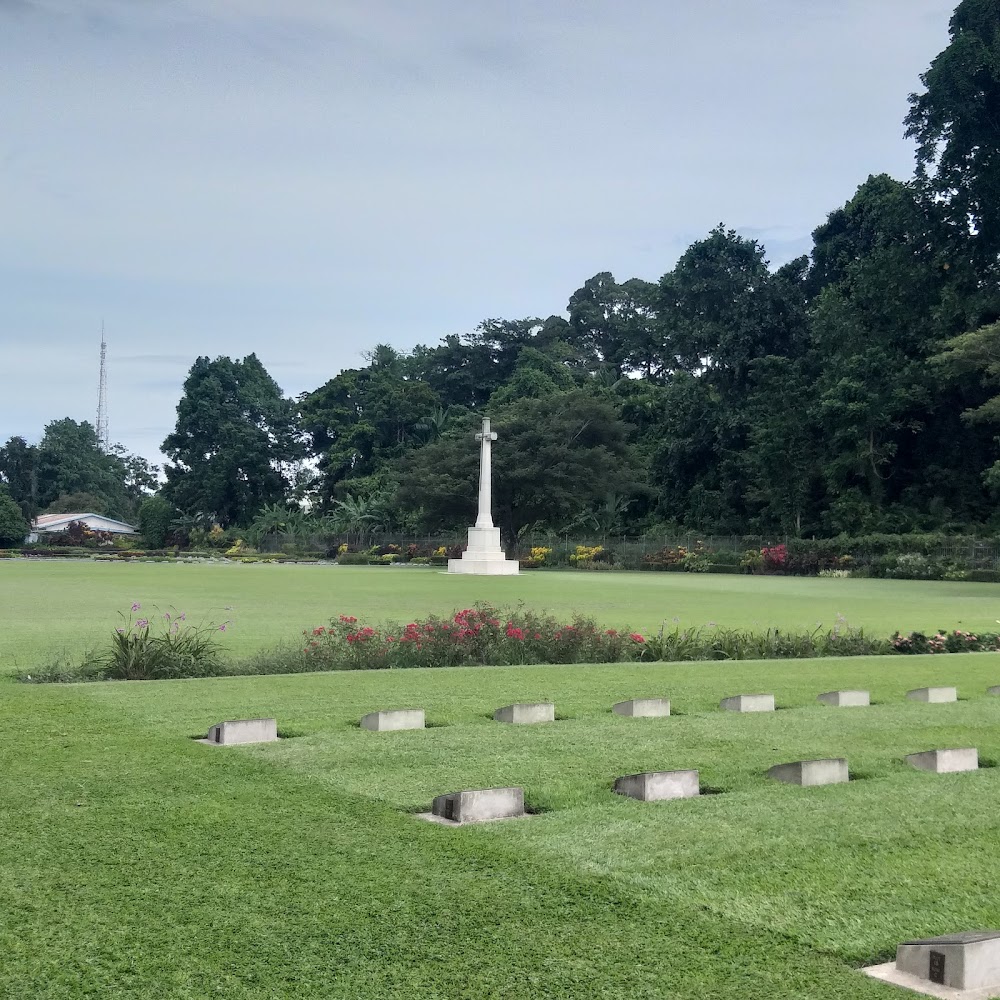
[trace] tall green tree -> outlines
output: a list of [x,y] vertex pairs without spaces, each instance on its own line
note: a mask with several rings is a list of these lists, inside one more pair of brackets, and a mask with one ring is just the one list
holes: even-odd
[[19,506],[24,517],[30,521],[38,511],[38,482],[37,478],[38,456],[38,448],[29,444],[22,436],[12,436],[0,449],[0,482],[5,485],[10,496]]
[[[932,366],[956,380],[971,377],[979,382],[983,390],[983,394],[962,412],[962,419],[969,425],[996,428],[1000,423],[1000,321],[973,331],[964,333],[945,341],[940,352],[929,359]],[[983,473],[984,482],[994,494],[1000,493],[1000,459],[996,459]],[[1000,445],[1000,436],[993,440]]]
[[656,320],[657,286],[653,283],[634,278],[620,285],[610,272],[602,272],[587,280],[570,298],[568,303],[570,342],[593,369],[608,366],[618,379],[628,372],[640,371],[648,378],[659,372],[663,359],[660,353]]
[[[587,513],[597,511],[606,503],[609,493],[627,493],[638,476],[628,439],[630,429],[620,420],[613,405],[582,389],[543,398],[517,401],[493,414],[493,421],[499,437],[493,448],[493,487],[494,517],[508,546],[512,547],[526,527],[535,526],[561,530]],[[477,510],[479,451],[473,437],[480,419],[470,415],[461,426],[409,456],[403,466],[397,502],[418,509],[427,530],[459,529],[473,523]]]
[[117,519],[127,520],[132,514],[132,507],[124,484],[124,471],[119,460],[101,449],[94,427],[88,421],[77,422],[68,417],[48,423],[38,448],[37,479],[37,501],[40,508],[46,508],[62,496],[74,494],[89,494],[102,500],[106,506],[106,513]]
[[22,545],[29,532],[29,522],[22,514],[19,506],[11,496],[5,485],[0,485],[0,547],[9,547]]
[[994,267],[1000,257],[1000,67],[1000,7],[995,0],[962,0],[954,11],[949,27],[950,42],[921,77],[925,91],[910,95],[910,111],[906,119],[906,134],[917,141],[917,179],[932,200],[945,206],[950,222],[960,236],[974,231],[974,250],[981,263]]
[[[933,491],[920,481],[922,470],[941,463],[942,449],[953,450],[935,435],[932,420],[956,405],[950,389],[935,378],[925,362],[959,321],[949,304],[949,291],[960,278],[958,270],[947,268],[947,238],[934,208],[922,202],[913,187],[883,175],[870,177],[843,208],[836,210],[814,234],[814,281],[820,289],[812,307],[812,344],[817,380],[815,388],[816,418],[824,433],[820,457],[828,490],[827,529],[832,531],[905,530],[914,526],[913,498],[953,488],[939,482]],[[955,456],[955,481],[962,480],[961,460]],[[898,507],[906,493],[909,512]]]
[[206,516],[222,526],[248,526],[263,505],[284,501],[296,464],[305,456],[295,403],[285,397],[254,353],[242,359],[199,357],[191,368],[178,406],[176,427],[161,446],[169,459],[162,495],[187,516]]
[[316,458],[320,476],[319,491],[323,507],[330,507],[341,481],[373,475],[384,463],[400,458],[407,450],[423,443],[427,436],[427,417],[439,407],[439,398],[428,384],[409,375],[404,359],[390,350],[373,357],[369,368],[343,371],[318,389],[303,396],[300,403],[303,428],[308,436],[311,454]]

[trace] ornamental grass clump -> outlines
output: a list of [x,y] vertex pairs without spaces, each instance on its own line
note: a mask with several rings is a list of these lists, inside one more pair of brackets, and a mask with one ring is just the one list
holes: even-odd
[[121,613],[122,623],[111,636],[110,646],[93,657],[86,666],[104,680],[147,680],[215,676],[225,672],[218,634],[227,630],[228,621],[218,625],[205,623],[195,624],[188,622],[183,612],[156,613],[152,618],[141,613],[141,604],[134,602],[128,614]]
[[433,616],[414,622],[373,626],[361,625],[355,616],[342,615],[323,626],[305,631],[304,655],[310,662],[309,669],[366,669],[554,663],[597,663],[630,661],[645,658],[645,637],[629,630],[603,629],[591,618],[577,614],[568,624],[552,615],[520,608],[500,608],[480,603],[474,608],[459,610],[449,617]]
[[714,623],[705,626],[682,628],[678,625],[671,630],[662,629],[647,642],[647,659],[666,661],[731,660],[803,658],[830,656],[876,655],[895,651],[888,640],[867,636],[861,628],[852,628],[839,616],[835,627],[824,631],[820,625],[812,631],[787,631],[772,627],[759,631],[747,629],[717,627]]

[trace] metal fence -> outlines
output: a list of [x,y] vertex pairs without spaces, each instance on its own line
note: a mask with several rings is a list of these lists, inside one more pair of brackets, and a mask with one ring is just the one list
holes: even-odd
[[[624,568],[642,566],[648,557],[667,548],[683,547],[689,551],[699,547],[716,556],[719,562],[735,562],[746,552],[783,544],[788,545],[793,551],[818,545],[841,556],[851,556],[854,566],[867,566],[885,554],[916,553],[967,569],[1000,570],[1000,539],[963,536],[874,536],[875,540],[862,538],[846,540],[839,544],[837,540],[804,540],[782,535],[711,535],[695,533],[650,533],[638,536],[559,534],[548,532],[529,532],[520,537],[514,554],[521,558],[529,557],[532,548],[544,547],[552,551],[545,561],[550,564],[566,564],[579,546],[601,546],[615,564]],[[463,547],[468,539],[465,532],[421,535],[381,533],[289,539],[282,536],[269,536],[262,541],[260,550],[266,552],[298,550],[332,554],[340,543],[356,549],[394,545],[404,552],[413,545],[423,554],[430,554],[442,548],[446,551]]]

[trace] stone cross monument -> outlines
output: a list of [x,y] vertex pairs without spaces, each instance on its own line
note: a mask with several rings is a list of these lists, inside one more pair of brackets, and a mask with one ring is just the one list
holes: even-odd
[[497,439],[497,434],[491,431],[489,418],[484,418],[481,433],[476,434],[476,440],[480,442],[480,473],[478,515],[475,525],[469,528],[468,547],[460,559],[449,559],[447,572],[481,575],[515,575],[520,571],[517,560],[507,560],[500,541],[500,529],[494,526],[492,517],[491,450],[492,442]]

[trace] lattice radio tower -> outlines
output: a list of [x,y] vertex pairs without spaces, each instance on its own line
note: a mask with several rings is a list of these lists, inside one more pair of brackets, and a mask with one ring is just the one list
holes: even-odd
[[110,447],[109,436],[107,402],[106,344],[103,320],[102,323],[102,336],[100,352],[100,364],[99,387],[96,430],[99,445],[106,453]]

